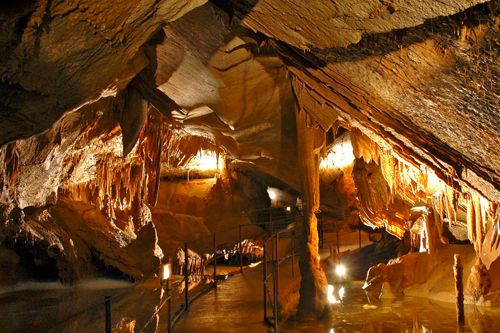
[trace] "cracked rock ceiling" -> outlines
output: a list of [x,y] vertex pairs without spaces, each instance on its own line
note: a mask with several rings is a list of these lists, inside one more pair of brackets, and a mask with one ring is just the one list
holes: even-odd
[[[117,120],[122,128],[125,151],[131,151],[144,118],[142,102],[160,111],[173,124],[192,134],[204,137],[223,149],[233,158],[254,163],[258,168],[297,189],[295,109],[307,110],[316,125],[326,131],[333,127],[357,128],[385,149],[392,149],[416,164],[425,163],[450,185],[471,187],[492,201],[500,202],[499,111],[498,57],[499,43],[498,1],[463,0],[420,1],[392,0],[281,1],[275,0],[216,0],[208,2],[200,0],[81,1],[41,0],[37,1],[7,1],[0,4],[0,146],[47,131],[65,114],[80,111],[97,100],[123,96],[128,103]],[[94,108],[96,114],[113,112],[111,107]],[[92,118],[92,111],[85,110],[86,116]],[[139,100],[136,108],[131,100]]]

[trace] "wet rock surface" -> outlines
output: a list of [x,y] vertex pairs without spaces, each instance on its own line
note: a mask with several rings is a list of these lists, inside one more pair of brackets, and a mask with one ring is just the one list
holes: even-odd
[[[458,242],[476,254],[479,263],[466,270],[473,298],[491,302],[500,287],[497,277],[500,243],[499,75],[498,46],[500,26],[498,2],[481,0],[403,1],[279,1],[275,0],[213,1],[121,1],[112,4],[94,0],[62,1],[37,1],[0,4],[0,283],[13,284],[30,278],[74,283],[88,277],[115,275],[138,281],[154,275],[185,241],[199,254],[210,252],[212,232],[218,232],[218,243],[235,244],[239,223],[250,224],[262,218],[252,211],[279,205],[295,210],[295,204],[270,198],[267,186],[276,186],[295,199],[303,218],[295,220],[300,237],[301,314],[324,312],[326,279],[320,264],[318,247],[323,229],[378,227],[401,239],[409,233],[411,252],[371,269],[397,296],[416,288],[449,292],[434,279],[450,277],[442,268]],[[320,164],[345,139],[352,148],[352,159],[339,167],[337,158],[320,173]],[[139,327],[142,322],[124,315],[116,328],[125,331]],[[216,159],[216,167],[192,166],[189,162],[205,154]],[[255,226],[244,238],[263,232]],[[387,331],[407,326],[393,326],[389,318]],[[359,309],[351,308],[354,318]]]

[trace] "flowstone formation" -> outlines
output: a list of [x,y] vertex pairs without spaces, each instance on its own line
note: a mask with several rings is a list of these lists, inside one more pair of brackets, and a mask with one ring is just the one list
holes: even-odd
[[[382,228],[398,238],[410,238],[410,253],[374,270],[398,294],[427,282],[415,277],[415,267],[422,267],[431,276],[448,276],[443,268],[454,251],[462,252],[467,277],[473,265],[469,295],[484,299],[500,288],[498,277],[500,242],[499,72],[499,3],[495,0],[356,1],[200,0],[117,1],[111,4],[93,0],[13,1],[0,5],[0,247],[1,282],[10,283],[38,276],[72,282],[101,274],[119,274],[139,281],[155,274],[161,261],[165,261],[183,241],[190,240],[198,252],[208,251],[212,230],[234,226],[240,221],[253,221],[243,212],[270,207],[266,186],[276,186],[300,195],[304,209],[301,224],[301,296],[298,312],[306,316],[323,314],[326,304],[326,280],[318,259],[317,211],[325,212],[325,223]],[[216,166],[205,167],[202,157],[213,160]]]

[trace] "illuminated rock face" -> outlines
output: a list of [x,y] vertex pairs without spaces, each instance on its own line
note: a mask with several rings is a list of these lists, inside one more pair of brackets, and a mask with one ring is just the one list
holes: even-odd
[[[455,239],[454,229],[465,231],[481,261],[478,271],[497,270],[500,253],[499,211],[500,185],[498,90],[498,4],[494,1],[467,0],[423,1],[410,5],[404,1],[248,1],[123,1],[111,4],[90,0],[69,2],[40,0],[4,8],[0,13],[0,223],[0,265],[18,270],[23,264],[9,242],[34,240],[41,261],[57,266],[60,278],[69,282],[96,273],[101,262],[137,279],[152,273],[162,257],[157,240],[169,250],[177,245],[169,239],[173,227],[159,228],[156,219],[163,218],[170,224],[186,224],[185,234],[198,233],[202,239],[210,233],[201,219],[216,220],[221,211],[227,211],[220,225],[236,223],[228,199],[239,207],[260,207],[268,202],[264,184],[245,178],[252,173],[301,193],[305,208],[302,268],[302,310],[321,311],[326,290],[317,257],[316,209],[321,208],[351,225],[359,219],[368,226],[381,227],[400,238],[408,231],[415,249],[433,256]],[[166,181],[205,176],[217,172],[220,177],[212,190],[189,188],[180,191],[208,194],[208,200],[196,198],[192,214],[164,209],[177,187]],[[319,157],[327,157],[340,128],[349,134],[353,156],[326,158],[324,164],[334,164],[336,172],[325,171]],[[188,162],[202,150],[225,159],[228,170],[205,170],[202,162]],[[73,214],[85,228],[63,221]],[[412,258],[392,264],[411,269]],[[2,281],[15,281],[17,276],[1,276]],[[99,263],[91,262],[95,251],[99,253]],[[83,207],[87,207],[92,217],[84,216]],[[490,290],[499,289],[493,278]],[[111,239],[117,247],[104,245]]]
[[131,79],[147,65],[148,61],[141,48],[165,22],[174,21],[190,10],[206,2],[202,1],[187,1],[131,2],[123,1],[118,4],[105,3],[93,0],[68,3],[64,1],[42,1],[14,4],[2,4],[2,32],[0,70],[2,78],[2,91],[3,97],[1,107],[0,144],[38,133],[50,127],[63,113],[102,97],[115,95],[125,87]]
[[301,186],[302,200],[304,204],[302,225],[299,232],[301,233],[301,249],[299,262],[301,275],[300,298],[298,308],[299,315],[306,317],[312,315],[318,315],[324,312],[327,299],[327,284],[326,277],[320,266],[320,258],[318,250],[318,230],[316,213],[319,209],[320,202],[319,177],[319,148],[323,145],[321,133],[318,129],[313,128],[309,125],[310,121],[309,116],[303,111],[297,110],[297,130],[299,161],[299,168],[302,174],[301,181]]

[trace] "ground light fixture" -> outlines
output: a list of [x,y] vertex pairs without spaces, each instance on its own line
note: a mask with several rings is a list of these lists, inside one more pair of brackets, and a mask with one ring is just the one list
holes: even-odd
[[347,273],[347,270],[345,266],[346,265],[340,264],[336,266],[335,271],[336,275],[340,277],[341,278],[345,278]]
[[168,263],[161,266],[160,267],[160,284],[161,286],[166,285],[168,289],[169,286],[168,283],[171,276],[171,265],[172,264]]
[[277,199],[278,196],[277,191],[276,189],[269,187],[268,186],[267,191],[268,195],[270,200],[272,201]]
[[160,282],[160,288],[164,288],[162,287],[165,286],[167,299],[167,332],[172,333],[171,311],[172,303],[171,290],[170,286],[172,271],[172,266],[170,262],[160,266],[159,276]]

